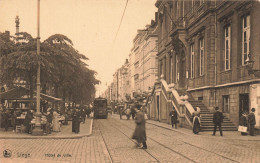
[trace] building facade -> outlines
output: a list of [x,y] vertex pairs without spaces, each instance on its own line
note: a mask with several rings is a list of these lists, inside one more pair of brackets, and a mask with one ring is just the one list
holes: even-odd
[[[239,118],[244,111],[249,112],[251,107],[256,109],[255,113],[257,122],[256,126],[260,128],[260,80],[259,75],[260,63],[260,33],[258,17],[260,14],[260,5],[259,1],[234,1],[220,0],[216,1],[196,0],[184,1],[186,0],[158,0],[155,5],[158,9],[158,75],[169,85],[174,85],[174,89],[179,92],[186,91],[189,95],[191,100],[201,101],[212,113],[215,106],[220,107],[226,117],[227,117],[237,126],[239,122]],[[159,110],[155,112],[162,112],[158,116],[164,115],[166,123],[169,119],[167,116],[170,108],[164,107],[158,107],[162,102],[156,102],[152,105],[159,105],[152,107]],[[161,111],[166,108],[166,111]]]
[[136,31],[138,32],[136,36],[133,41],[133,47],[130,54],[129,53],[130,62],[131,84],[131,94],[133,98],[133,94],[138,93],[142,93],[146,92],[150,89],[149,88],[153,87],[157,73],[157,62],[156,55],[158,51],[157,42],[158,39],[157,34],[156,22],[152,21],[151,25],[147,25],[145,29],[144,30],[140,30]]

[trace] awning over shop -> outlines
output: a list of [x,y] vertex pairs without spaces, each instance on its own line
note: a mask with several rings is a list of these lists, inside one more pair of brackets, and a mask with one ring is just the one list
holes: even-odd
[[[0,99],[9,100],[30,100],[35,101],[36,98],[35,97],[33,98],[26,98],[22,96],[29,95],[29,89],[28,89],[24,87],[17,87],[12,89],[11,89],[5,92],[0,93]],[[41,99],[42,100],[46,100],[52,102],[63,102],[62,99],[51,96],[46,94],[40,93]],[[36,94],[36,92],[34,92],[34,97]]]
[[29,89],[27,89],[23,87],[17,87],[12,89],[11,89],[5,92],[0,93],[0,99],[6,99],[4,100],[12,99],[16,99],[21,97],[27,94],[29,94]]

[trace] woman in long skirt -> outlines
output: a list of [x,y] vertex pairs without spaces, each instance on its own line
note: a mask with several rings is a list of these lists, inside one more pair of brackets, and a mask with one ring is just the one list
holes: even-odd
[[60,132],[61,131],[58,117],[58,114],[55,110],[53,113],[53,131],[56,132]]
[[200,119],[200,114],[198,110],[200,110],[198,108],[194,108],[195,112],[193,112],[192,116],[193,114],[193,132],[194,134],[198,134],[200,130],[200,122],[201,124]]
[[80,117],[81,115],[78,108],[77,108],[75,113],[74,111],[73,118],[73,127],[72,125],[73,129],[72,127],[73,132],[78,133],[80,132]]

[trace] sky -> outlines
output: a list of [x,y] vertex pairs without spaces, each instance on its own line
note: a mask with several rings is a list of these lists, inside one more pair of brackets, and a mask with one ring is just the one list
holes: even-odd
[[[128,3],[123,20],[116,39],[115,38],[124,9],[127,0],[41,0],[40,5],[40,33],[41,41],[43,41],[53,34],[62,34],[68,36],[73,42],[74,48],[89,58],[87,62],[89,68],[95,70],[97,73],[97,79],[101,80],[101,85],[97,87],[97,94],[102,93],[112,81],[114,72],[123,65],[128,56],[133,45],[133,40],[137,33],[137,29],[144,29],[147,24],[150,24],[152,19],[155,19],[155,13],[157,9],[155,5],[156,0],[128,0]],[[33,37],[37,37],[37,0],[0,0],[0,32],[10,31],[13,36],[15,32],[15,18],[17,14],[20,19],[20,32],[29,32]]]

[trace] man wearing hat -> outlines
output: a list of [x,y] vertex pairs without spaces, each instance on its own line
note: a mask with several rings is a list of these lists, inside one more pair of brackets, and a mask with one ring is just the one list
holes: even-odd
[[254,136],[254,134],[255,128],[254,128],[256,123],[255,116],[254,111],[255,113],[255,108],[252,108],[251,111],[250,115],[249,113],[248,116],[249,130],[250,135],[253,136]]
[[213,136],[215,136],[216,130],[218,125],[220,131],[220,135],[223,136],[221,125],[221,123],[222,123],[224,118],[223,113],[219,111],[219,107],[215,107],[216,112],[214,113],[213,117],[214,129]]

